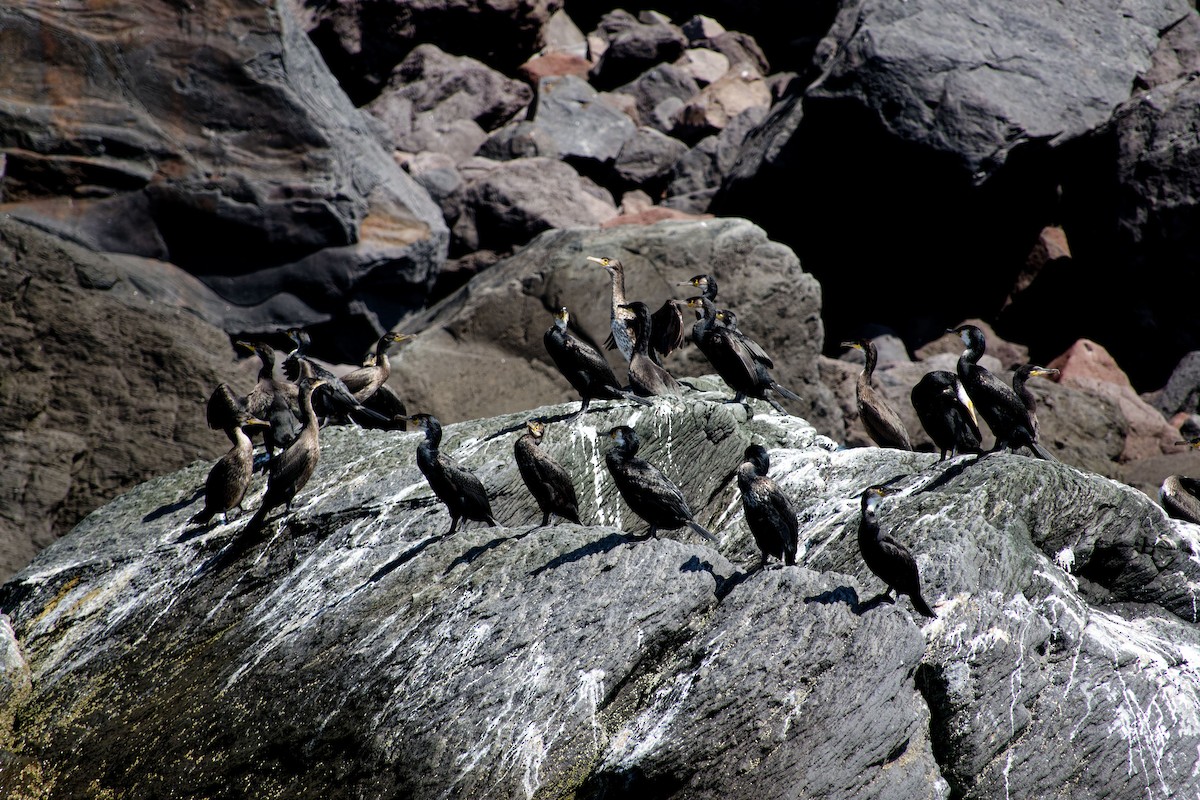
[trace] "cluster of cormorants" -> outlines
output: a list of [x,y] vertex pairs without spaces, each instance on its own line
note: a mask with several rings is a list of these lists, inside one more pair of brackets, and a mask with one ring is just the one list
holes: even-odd
[[[319,431],[323,420],[339,418],[362,424],[409,424],[425,433],[417,448],[417,465],[450,516],[450,534],[466,519],[497,526],[485,487],[475,475],[440,450],[442,426],[430,413],[407,414],[394,398],[391,417],[363,405],[379,392],[388,392],[389,346],[413,338],[396,332],[383,335],[361,368],[339,378],[305,355],[310,341],[303,331],[287,332],[295,346],[283,363],[287,378],[276,377],[276,353],[267,344],[238,342],[261,359],[257,384],[244,398],[222,383],[208,400],[209,426],[225,430],[233,446],[212,468],[206,481],[205,506],[190,521],[201,525],[242,505],[253,475],[252,436],[261,430],[268,463],[267,488],[244,533],[260,532],[270,511],[290,504],[311,477],[319,459]],[[745,403],[747,398],[763,399],[780,413],[788,413],[775,397],[801,399],[770,376],[774,363],[761,346],[738,328],[735,313],[716,307],[717,283],[711,275],[698,275],[683,283],[701,293],[683,301],[669,300],[653,314],[645,303],[626,299],[623,266],[614,258],[587,257],[611,275],[611,332],[606,345],[619,351],[628,364],[628,386],[621,384],[602,352],[571,332],[569,310],[561,307],[544,336],[544,346],[558,370],[580,396],[581,406],[566,422],[585,414],[592,399],[619,399],[650,406],[656,396],[681,396],[684,386],[666,370],[662,359],[691,340],[735,394],[728,402]],[[980,452],[979,412],[997,439],[995,449],[1027,447],[1042,458],[1053,458],[1039,443],[1033,395],[1024,387],[1028,378],[1058,372],[1030,364],[1018,370],[1011,389],[978,363],[986,348],[983,332],[973,325],[956,328],[965,346],[955,372],[929,372],[912,390],[911,398],[919,419],[943,457]],[[649,526],[644,538],[686,526],[712,542],[717,538],[696,520],[681,489],[655,466],[639,456],[640,436],[631,426],[612,427],[604,462],[618,491],[629,508]],[[799,541],[798,516],[792,501],[769,476],[769,456],[763,445],[751,444],[735,472],[746,520],[766,567],[769,557],[795,565]],[[572,475],[541,447],[548,421],[532,418],[514,444],[515,462],[547,525],[553,516],[582,525]],[[908,595],[921,615],[936,616],[922,598],[915,559],[904,546],[880,530],[876,509],[887,488],[873,485],[862,492],[858,542],[865,563],[891,590]],[[878,355],[873,342],[860,340],[843,345],[864,351],[867,363],[857,382],[857,409],[869,435],[880,446],[912,450],[911,440],[898,415],[871,383]],[[696,320],[685,334],[684,308],[694,311]]]

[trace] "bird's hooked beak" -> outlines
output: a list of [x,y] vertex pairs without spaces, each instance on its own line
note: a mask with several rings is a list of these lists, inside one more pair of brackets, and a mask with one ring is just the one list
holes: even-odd
[[1060,370],[1055,368],[1050,368],[1038,367],[1030,371],[1030,376],[1049,377],[1056,377],[1061,374]]
[[238,340],[235,342],[235,346],[244,348],[252,353],[257,352],[255,345],[247,341],[243,340]]
[[865,349],[861,341],[854,341],[852,342],[843,342],[839,345],[844,348],[848,348],[860,350],[864,350]]
[[403,333],[393,332],[388,334],[387,338],[392,342],[396,343],[400,343],[414,339],[415,336]]
[[248,417],[241,423],[240,427],[246,428],[247,427],[270,427],[270,422],[254,417]]

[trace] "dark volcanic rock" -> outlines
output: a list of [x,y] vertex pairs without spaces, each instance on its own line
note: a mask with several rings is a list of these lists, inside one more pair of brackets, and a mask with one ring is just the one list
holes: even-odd
[[229,310],[192,277],[168,264],[93,253],[0,215],[0,386],[0,574],[9,575],[94,508],[147,477],[227,450],[226,438],[204,425],[203,405],[213,387],[229,371],[233,353],[226,335],[197,315],[205,309],[215,315]]
[[634,98],[640,119],[647,124],[653,125],[665,133],[670,131],[669,114],[660,119],[656,111],[665,100],[672,99],[685,103],[700,91],[700,87],[692,77],[682,68],[669,64],[658,64],[640,75],[634,80],[614,90]]
[[1161,390],[1143,398],[1168,418],[1180,413],[1194,414],[1200,409],[1200,352],[1194,351],[1184,356],[1176,366],[1166,384]]
[[626,141],[615,161],[613,167],[616,176],[628,185],[640,187],[653,196],[660,196],[668,174],[688,149],[684,143],[653,128],[641,126],[634,136]]
[[672,62],[681,55],[688,44],[687,39],[677,27],[657,17],[648,17],[649,22],[637,19],[623,11],[613,11],[601,20],[598,31],[607,42],[607,46],[592,72],[592,82],[599,89],[610,90],[628,82],[655,65]]
[[600,100],[597,92],[584,80],[571,75],[543,79],[539,85],[536,103],[530,114],[531,121],[556,144],[559,154],[564,158],[603,163],[612,161],[620,151],[624,143],[634,135],[637,127],[627,115]]
[[[545,446],[575,477],[587,526],[531,527],[539,515],[512,462],[512,440],[529,413],[556,418],[572,405],[449,427],[442,448],[482,478],[503,527],[469,526],[454,536],[413,461],[419,435],[345,429],[322,432],[322,463],[279,531],[235,558],[227,550],[242,523],[222,525],[181,540],[195,503],[179,505],[203,479],[206,463],[143,485],[91,517],[0,590],[12,626],[0,625],[7,688],[0,747],[23,771],[26,791],[95,798],[120,789],[137,798],[212,791],[298,798],[491,796],[785,798],[800,792],[865,800],[1080,796],[1163,800],[1190,794],[1200,730],[1194,588],[1200,578],[1194,526],[1173,523],[1138,492],[1068,467],[1007,455],[934,467],[935,456],[868,449],[837,451],[798,419],[746,414],[709,393],[645,409],[603,402],[577,425],[550,425]],[[678,482],[720,544],[709,546],[685,531],[642,542],[602,463],[602,431],[625,421],[643,433],[645,456]],[[743,573],[758,558],[728,472],[751,440],[772,450],[772,474],[797,502],[801,523],[800,566]],[[883,586],[861,562],[854,536],[862,487],[892,478],[895,491],[880,507],[880,524],[913,550],[936,621],[914,617],[908,602],[866,601]]]

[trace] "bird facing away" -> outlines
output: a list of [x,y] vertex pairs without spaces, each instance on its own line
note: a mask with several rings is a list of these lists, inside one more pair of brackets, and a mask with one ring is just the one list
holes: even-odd
[[972,403],[955,374],[944,370],[927,372],[913,388],[910,395],[912,404],[923,427],[941,453],[940,461],[944,461],[948,454],[953,457],[961,453],[979,453],[981,438]]
[[485,488],[478,478],[439,450],[442,434],[442,426],[435,416],[418,412],[406,420],[425,432],[425,438],[417,447],[417,464],[434,493],[446,506],[451,518],[451,523],[448,534],[454,533],[461,519],[486,522],[491,527],[497,526]]
[[631,387],[635,394],[644,397],[682,394],[682,388],[675,378],[664,368],[654,362],[649,353],[649,343],[651,332],[651,319],[649,309],[644,302],[636,301],[621,305],[635,314],[635,331],[633,355],[630,359],[628,372]]
[[769,457],[765,447],[756,444],[746,447],[743,461],[736,472],[746,521],[762,556],[761,567],[765,567],[769,556],[781,560],[787,565],[795,565],[798,545],[799,527],[797,514],[791,501],[768,475]]
[[889,598],[893,589],[900,595],[909,595],[915,609],[924,616],[933,618],[937,616],[930,608],[921,595],[918,567],[911,552],[889,535],[881,532],[877,517],[877,507],[887,492],[883,487],[873,486],[864,491],[861,497],[861,518],[858,530],[858,541],[860,552],[869,569],[888,586],[883,595]]
[[220,383],[211,394],[206,405],[206,422],[211,429],[226,431],[230,428],[238,425],[238,419],[246,410],[245,399],[236,395],[227,383]]
[[1036,400],[1033,394],[1026,385],[1027,380],[1032,377],[1057,377],[1061,370],[1029,364],[1025,364],[1017,368],[1014,372],[1012,380],[1013,389],[1024,405],[1031,423],[1035,441],[1039,438],[1040,431],[1036,413]]
[[873,375],[878,359],[878,351],[873,341],[861,339],[848,342],[842,342],[842,346],[862,351],[866,359],[865,365],[856,382],[856,397],[858,414],[872,440],[879,446],[911,451],[913,448],[907,431],[899,415],[883,396],[873,385]]
[[208,473],[205,486],[205,504],[202,510],[192,517],[188,522],[205,525],[219,512],[222,516],[222,523],[226,522],[228,512],[235,508],[241,510],[241,505],[251,481],[253,469],[253,449],[247,429],[270,427],[268,422],[251,416],[244,411],[224,430],[232,444],[232,448],[215,463]]
[[341,380],[350,392],[359,403],[366,403],[387,381],[390,376],[390,363],[387,353],[388,347],[394,343],[400,343],[411,340],[412,336],[396,332],[388,332],[379,339],[375,347],[373,363],[367,364],[343,376]]
[[319,461],[319,429],[312,403],[313,393],[324,383],[322,379],[305,378],[300,382],[299,393],[301,430],[297,437],[272,463],[269,473],[267,487],[259,507],[245,529],[246,535],[259,531],[271,511],[283,504],[288,512],[296,495],[306,484],[314,472]]
[[[1200,525],[1200,480],[1180,475],[1169,475],[1162,483],[1159,493],[1160,502],[1168,516]],[[1192,449],[1200,449],[1200,437],[1176,442],[1177,445],[1185,445]]]
[[644,405],[651,405],[650,401],[643,399],[621,388],[606,358],[592,346],[572,335],[567,328],[570,317],[566,308],[562,307],[556,316],[554,323],[546,332],[543,338],[546,349],[559,371],[580,394],[582,401],[580,409],[569,418],[574,419],[585,413],[592,399],[628,399]]
[[983,332],[977,326],[965,325],[950,331],[960,335],[966,348],[958,360],[957,369],[959,378],[978,412],[986,421],[996,439],[994,450],[1027,446],[1041,459],[1057,460],[1036,441],[1035,427],[1024,404],[1013,389],[977,363],[985,352],[986,342]]
[[711,301],[703,297],[688,298],[688,308],[698,309],[703,316],[694,333],[694,341],[720,376],[735,392],[734,402],[743,403],[747,396],[766,401],[782,414],[788,413],[767,391],[772,391],[790,399],[799,400],[799,397],[773,380],[767,369],[773,364],[762,349],[734,328],[719,324],[717,311]]
[[576,524],[582,524],[579,516],[577,495],[570,474],[540,446],[545,433],[545,424],[539,420],[531,420],[526,423],[526,431],[514,442],[514,455],[521,477],[535,499],[544,516],[539,527],[549,526],[551,514],[553,514]]
[[681,490],[658,469],[637,455],[641,440],[634,430],[627,426],[618,426],[611,429],[608,434],[613,443],[605,455],[606,465],[621,495],[632,511],[650,525],[646,538],[656,537],[659,528],[674,530],[686,525],[709,541],[717,541],[716,537],[695,521]]
[[[614,258],[588,256],[587,260],[601,266],[609,273],[611,280],[611,298],[610,315],[612,334],[605,344],[608,349],[618,348],[627,362],[632,358],[636,333],[633,312],[623,306],[628,303],[625,292],[624,269],[620,261]],[[651,317],[652,325],[648,351],[654,363],[662,365],[660,355],[666,356],[683,345],[684,337],[682,312],[674,300],[668,299]]]
[[253,416],[267,421],[270,425],[263,433],[264,443],[269,461],[274,459],[276,450],[288,447],[298,436],[301,428],[298,385],[275,376],[276,354],[272,347],[263,343],[254,343],[238,340],[236,345],[257,355],[261,364],[256,385],[245,399],[246,410]]

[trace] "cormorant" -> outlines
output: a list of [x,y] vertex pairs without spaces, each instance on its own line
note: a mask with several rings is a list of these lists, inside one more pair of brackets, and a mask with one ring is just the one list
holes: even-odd
[[227,383],[220,383],[211,394],[206,406],[206,418],[208,426],[215,430],[227,430],[238,425],[239,416],[246,411],[245,399],[236,395]]
[[376,423],[386,427],[392,422],[390,418],[364,406],[354,395],[342,380],[330,371],[305,354],[311,342],[310,334],[300,329],[289,329],[286,333],[296,346],[284,362],[289,375],[319,378],[324,382],[325,389],[318,397],[314,404],[320,416],[344,415],[357,423],[356,415],[360,415]]
[[983,333],[977,326],[965,325],[950,331],[960,335],[966,348],[958,360],[957,369],[959,378],[979,413],[986,420],[996,439],[994,450],[1027,446],[1039,457],[1052,461],[1057,460],[1036,441],[1035,427],[1024,404],[1014,390],[977,363],[984,353],[987,344]]
[[1026,386],[1027,380],[1032,377],[1054,377],[1060,375],[1060,370],[1029,364],[1018,367],[1015,371],[1012,380],[1013,389],[1025,407],[1032,426],[1033,435],[1036,442],[1040,432],[1036,412],[1036,400],[1033,394]]
[[400,343],[413,339],[410,335],[394,332],[388,332],[379,339],[374,350],[372,363],[365,365],[341,377],[343,383],[359,403],[366,403],[387,381],[390,375],[390,362],[386,350],[392,343]]
[[[1200,525],[1200,480],[1181,475],[1170,475],[1165,478],[1159,490],[1159,500],[1168,516]],[[1192,449],[1200,449],[1200,437],[1176,442],[1177,445],[1185,445]]]
[[434,493],[446,506],[452,519],[448,534],[454,533],[461,519],[487,522],[489,526],[497,526],[485,488],[476,476],[439,451],[442,434],[442,426],[435,416],[419,412],[406,419],[417,428],[425,431],[425,439],[417,447],[417,464]]
[[219,512],[222,516],[222,522],[227,521],[227,513],[234,508],[241,510],[241,505],[251,481],[253,466],[252,444],[246,428],[269,427],[269,422],[252,417],[242,410],[233,423],[224,429],[233,447],[217,461],[208,473],[205,486],[205,504],[202,510],[192,517],[188,522],[202,525],[207,523]]
[[541,526],[549,525],[551,513],[576,524],[580,524],[577,495],[571,477],[567,471],[540,447],[545,431],[544,423],[538,420],[531,420],[526,423],[526,431],[514,442],[514,456],[523,480],[538,504],[543,514]]
[[628,370],[631,388],[637,395],[645,397],[665,395],[680,395],[682,391],[680,384],[668,371],[654,362],[648,353],[651,330],[651,319],[649,310],[645,303],[638,301],[621,305],[635,314],[635,326],[634,347]]
[[883,594],[890,599],[890,592],[894,590],[900,595],[908,595],[917,611],[924,616],[933,618],[937,616],[930,608],[921,595],[918,567],[910,551],[890,536],[881,532],[876,513],[879,502],[887,493],[883,487],[875,486],[864,491],[861,497],[861,518],[858,530],[858,542],[861,554],[869,569],[889,587]]
[[720,376],[735,392],[734,402],[743,402],[747,396],[767,401],[782,414],[788,413],[775,399],[767,395],[767,391],[773,391],[789,399],[800,400],[798,396],[779,384],[770,375],[767,367],[773,365],[759,347],[734,328],[718,324],[717,312],[711,301],[702,297],[688,298],[687,307],[702,310],[703,318],[696,336],[696,343]]
[[694,288],[700,290],[700,295],[707,298],[715,303],[718,292],[718,285],[716,279],[712,276],[706,274],[702,274],[693,277],[687,281],[676,284],[679,286],[689,286]]
[[[634,348],[633,344],[636,333],[633,312],[623,306],[628,302],[625,293],[623,265],[618,259],[588,256],[587,260],[600,265],[609,272],[611,279],[611,309],[610,314],[612,335],[604,344],[609,349],[618,348],[627,362],[631,360]],[[661,365],[660,354],[665,356],[683,345],[684,339],[682,312],[675,300],[669,298],[651,317],[651,335],[649,343],[649,353],[654,362]]]
[[873,385],[873,373],[876,367],[878,356],[877,348],[873,341],[863,339],[847,342],[843,342],[841,346],[861,350],[866,358],[865,366],[856,381],[856,397],[858,414],[872,440],[879,446],[911,451],[913,449],[909,436],[901,418],[880,392]]
[[592,346],[568,333],[569,312],[563,306],[556,316],[554,324],[544,333],[544,345],[559,371],[580,394],[582,401],[580,409],[569,418],[575,419],[585,412],[592,399],[628,399],[644,405],[651,405],[650,401],[643,399],[621,388],[606,358]]
[[737,477],[746,521],[762,555],[762,567],[766,567],[768,556],[783,560],[786,565],[795,565],[799,528],[797,513],[791,501],[768,475],[770,457],[762,445],[751,445],[746,448],[743,463],[737,468]]
[[273,462],[269,472],[267,488],[259,507],[245,529],[247,533],[259,531],[271,511],[284,504],[289,512],[295,496],[311,477],[319,461],[319,429],[312,403],[313,392],[325,383],[323,379],[303,378],[299,385],[299,395],[301,430],[297,437]]
[[257,355],[261,364],[256,385],[245,399],[246,410],[253,416],[267,421],[270,426],[263,434],[268,460],[275,458],[275,450],[288,447],[300,433],[299,389],[293,382],[275,378],[276,353],[269,344],[238,341],[237,345]]
[[615,442],[605,455],[606,465],[622,497],[633,512],[650,525],[646,538],[655,537],[659,528],[674,530],[686,525],[709,541],[717,542],[716,537],[695,521],[681,490],[658,469],[636,455],[640,444],[639,436],[629,426],[618,426],[611,429],[608,435]]
[[911,390],[911,402],[923,427],[940,451],[942,460],[960,453],[979,453],[981,437],[971,401],[955,374],[947,371],[930,371]]

